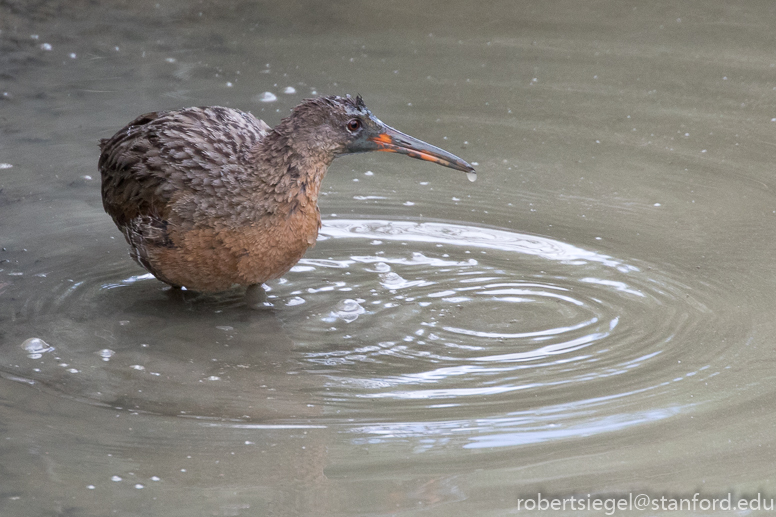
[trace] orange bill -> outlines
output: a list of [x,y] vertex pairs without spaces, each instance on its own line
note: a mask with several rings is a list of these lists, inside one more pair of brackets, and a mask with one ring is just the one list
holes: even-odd
[[443,166],[470,173],[475,173],[474,169],[470,164],[458,157],[444,150],[405,134],[386,125],[382,125],[381,132],[368,138],[376,147],[369,150],[400,153],[410,157],[436,163]]

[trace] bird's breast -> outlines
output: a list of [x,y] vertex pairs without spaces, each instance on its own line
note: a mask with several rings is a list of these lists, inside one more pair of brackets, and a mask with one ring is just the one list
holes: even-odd
[[290,270],[316,241],[320,224],[320,216],[316,205],[305,205],[285,213],[269,214],[261,219],[230,227],[201,226],[185,230],[179,227],[171,232],[173,245],[150,252],[154,268],[171,283],[205,291],[225,290],[234,284],[248,285],[262,283],[281,276]]
[[238,261],[238,274],[250,283],[259,283],[282,276],[301,259],[309,247],[315,244],[320,226],[320,216],[316,205],[308,206],[274,217],[274,221],[263,221],[246,228],[242,228],[230,235],[225,235],[224,240],[235,255],[240,257]]

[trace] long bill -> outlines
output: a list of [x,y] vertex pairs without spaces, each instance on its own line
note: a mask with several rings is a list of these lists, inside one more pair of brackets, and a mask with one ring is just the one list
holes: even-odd
[[436,163],[443,166],[470,173],[476,173],[473,167],[465,161],[449,152],[403,133],[387,125],[383,125],[381,132],[367,139],[377,146],[370,150],[400,153],[410,157]]

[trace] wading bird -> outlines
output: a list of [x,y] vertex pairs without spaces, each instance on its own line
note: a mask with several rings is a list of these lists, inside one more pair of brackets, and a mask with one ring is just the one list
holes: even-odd
[[100,166],[103,206],[128,241],[131,257],[160,280],[172,286],[207,292],[222,291],[235,285],[256,286],[285,274],[315,244],[321,222],[318,200],[321,183],[328,167],[337,156],[370,151],[395,152],[474,174],[472,166],[452,154],[389,127],[371,113],[360,98],[330,96],[305,100],[273,129],[247,112],[221,107],[198,107],[149,113],[135,119],[109,139],[100,140]]

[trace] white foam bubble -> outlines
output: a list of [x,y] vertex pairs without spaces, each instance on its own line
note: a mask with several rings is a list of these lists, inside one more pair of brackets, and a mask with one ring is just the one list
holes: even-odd
[[266,91],[261,94],[255,97],[254,98],[260,102],[264,102],[266,103],[273,102],[277,100],[277,96],[269,91]]
[[26,340],[22,343],[22,348],[28,353],[28,357],[32,359],[39,359],[43,354],[54,350],[54,347],[39,338],[34,337]]

